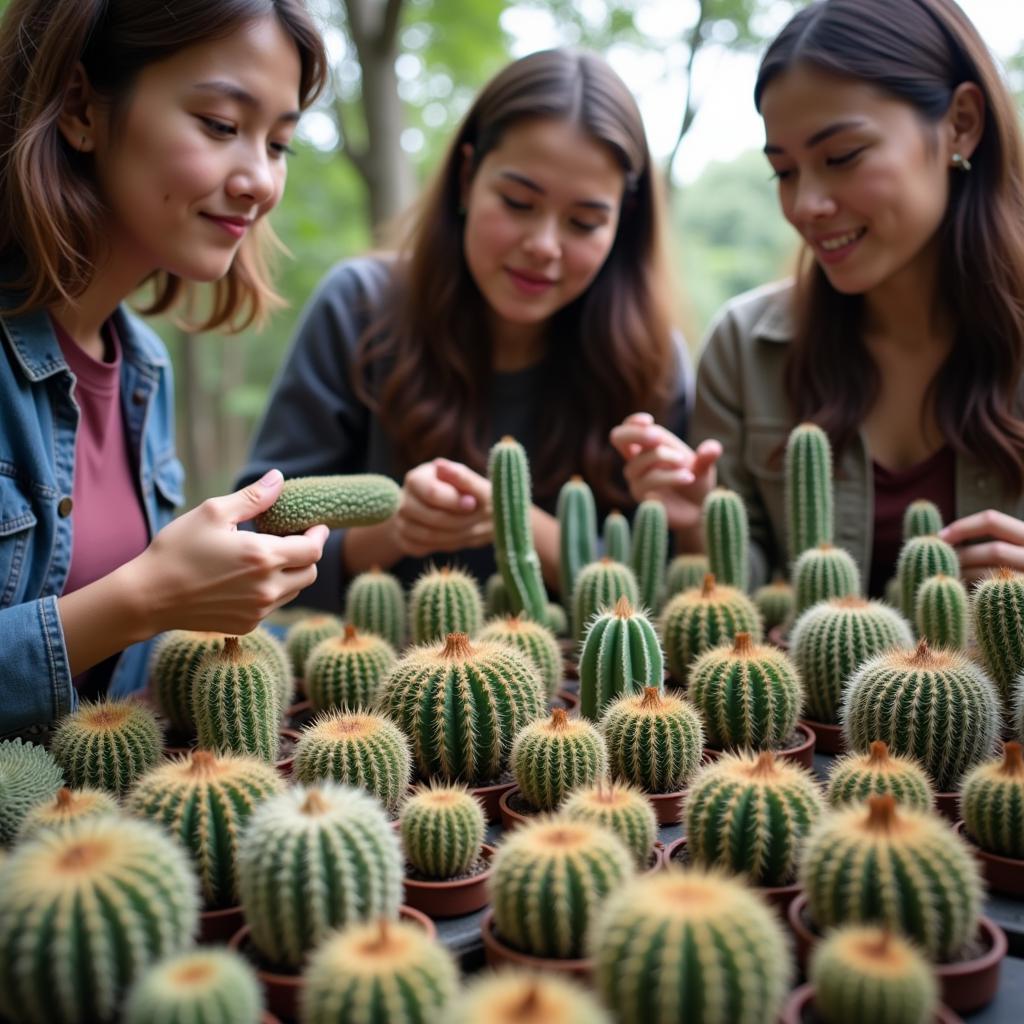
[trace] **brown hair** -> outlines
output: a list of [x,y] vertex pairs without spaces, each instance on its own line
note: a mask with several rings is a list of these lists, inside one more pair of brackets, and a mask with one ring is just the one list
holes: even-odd
[[[798,12],[772,43],[762,61],[755,89],[756,105],[773,79],[794,64],[804,63],[839,76],[864,81],[913,107],[926,125],[934,125],[947,113],[955,89],[963,82],[974,82],[985,96],[985,127],[967,174],[952,170],[950,200],[938,233],[940,251],[938,289],[954,316],[955,339],[951,354],[930,385],[923,414],[933,406],[941,432],[959,453],[968,454],[995,471],[1009,488],[1019,492],[1024,484],[1024,424],[1014,411],[1024,362],[1024,158],[1019,125],[1013,101],[976,30],[953,0],[823,0]],[[787,360],[787,391],[796,421],[812,419],[827,431],[838,448],[851,440],[875,399],[879,387],[878,372],[863,343],[864,297],[836,292],[816,262],[801,273],[796,294],[797,332]]]
[[[13,0],[0,26],[0,259],[18,264],[22,276],[5,284],[22,294],[13,314],[76,299],[90,283],[103,248],[105,208],[91,176],[87,158],[67,145],[57,126],[74,67],[81,61],[92,86],[115,106],[124,103],[140,70],[194,44],[223,37],[250,21],[274,15],[297,46],[301,60],[300,101],[304,107],[314,100],[327,78],[327,61],[322,41],[301,0]],[[225,326],[237,330],[260,318],[279,300],[268,279],[266,249],[274,240],[268,224],[260,222],[242,244],[227,274],[214,284],[210,310],[199,330]],[[193,287],[176,276],[159,270],[152,279],[155,297],[146,312],[164,312]]]
[[[400,459],[409,467],[443,452],[483,471],[489,434],[488,381],[491,377],[491,348],[480,332],[487,320],[484,300],[471,277],[464,256],[460,174],[465,144],[472,146],[476,168],[511,125],[531,119],[548,118],[570,121],[612,152],[626,174],[626,189],[617,233],[608,257],[587,291],[551,318],[546,359],[544,440],[532,461],[534,491],[549,498],[571,473],[581,470],[603,503],[632,504],[621,478],[621,462],[608,442],[608,430],[631,412],[645,408],[657,416],[664,412],[673,369],[667,277],[663,255],[661,198],[637,104],[620,78],[595,54],[553,50],[533,54],[509,65],[483,88],[458,130],[432,186],[423,196],[394,272],[397,296],[361,339],[356,365],[357,387],[393,439]],[[374,367],[384,367],[381,387],[370,387]]]

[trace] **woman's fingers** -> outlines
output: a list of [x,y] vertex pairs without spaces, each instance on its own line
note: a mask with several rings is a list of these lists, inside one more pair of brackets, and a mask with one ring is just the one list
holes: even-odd
[[1024,569],[1024,547],[1007,541],[991,541],[982,543],[962,545],[957,551],[962,572],[969,570],[982,569],[994,570],[1004,566],[1016,570]]
[[939,533],[939,537],[953,545],[980,539],[989,539],[1007,541],[1013,544],[1024,545],[1024,522],[1012,516],[994,509],[989,509],[961,518],[943,528]]
[[440,480],[454,486],[462,496],[460,507],[464,510],[489,507],[491,496],[491,488],[490,481],[461,463],[437,457],[434,462],[437,475]]

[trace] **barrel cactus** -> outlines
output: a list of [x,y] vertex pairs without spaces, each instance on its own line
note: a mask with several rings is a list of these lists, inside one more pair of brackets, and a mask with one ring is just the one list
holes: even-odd
[[962,650],[967,646],[969,630],[969,601],[966,589],[958,578],[940,573],[925,580],[918,589],[915,610],[915,622],[918,635],[928,640],[930,645],[936,647],[951,647]]
[[485,833],[486,823],[481,805],[463,786],[435,786],[418,788],[406,801],[402,808],[400,822],[402,842],[408,862],[423,876],[434,879],[450,879],[469,872],[479,856]]
[[701,587],[705,577],[710,571],[707,557],[702,554],[687,553],[675,556],[670,562],[666,571],[665,588],[665,594],[666,600],[686,590]]
[[795,592],[791,584],[783,580],[776,580],[757,589],[753,595],[754,604],[761,616],[766,631],[778,626],[786,626],[795,614]]
[[104,816],[118,816],[121,812],[121,806],[112,795],[102,790],[87,788],[73,790],[62,786],[52,800],[35,804],[23,818],[17,836],[17,841],[23,841],[47,830],[61,830],[75,821]]
[[1014,681],[1024,669],[1024,632],[1020,625],[1024,620],[1024,575],[1002,567],[993,576],[981,581],[973,591],[973,615],[977,643],[986,666],[998,688],[1004,711],[1013,707]]
[[488,578],[485,584],[484,593],[485,613],[488,618],[503,617],[513,615],[511,602],[508,596],[508,592],[503,579],[499,573],[495,573]]
[[163,634],[155,644],[149,670],[149,692],[154,704],[173,729],[185,734],[195,734],[195,725],[191,701],[192,680],[199,666],[207,656],[221,649],[223,645],[223,633],[174,630]]
[[595,786],[577,789],[568,795],[560,809],[560,814],[566,819],[590,822],[609,829],[623,841],[634,856],[638,868],[644,869],[648,867],[657,834],[657,818],[651,803],[640,790],[628,785],[617,785],[599,780]]
[[415,644],[434,642],[453,632],[461,632],[473,637],[480,628],[483,617],[483,604],[476,579],[466,572],[449,566],[427,570],[414,583],[409,599],[410,633]]
[[330,614],[316,614],[302,618],[289,627],[285,636],[285,646],[296,676],[305,677],[307,659],[314,648],[322,641],[329,637],[341,635],[344,627],[342,621],[338,616]]
[[302,533],[315,525],[324,524],[333,529],[371,525],[388,519],[398,508],[401,492],[397,483],[388,477],[380,474],[366,473],[362,474],[305,476],[286,480],[274,504],[255,518],[255,528],[260,532],[283,536]]
[[568,618],[566,611],[561,605],[553,602],[548,602],[545,623],[545,626],[558,638],[568,637],[570,633]]
[[828,802],[834,808],[865,801],[869,796],[890,794],[900,806],[923,811],[931,810],[935,801],[928,776],[916,761],[908,757],[890,755],[886,742],[878,740],[872,742],[866,754],[848,754],[834,762],[829,774],[827,793]]
[[631,564],[638,583],[640,605],[653,615],[659,610],[663,597],[669,538],[666,509],[660,500],[649,499],[641,502],[636,510],[633,526],[631,554]]
[[611,1017],[592,995],[581,986],[556,974],[505,969],[478,975],[470,981],[446,1018],[447,1024],[612,1024]]
[[976,766],[964,779],[961,800],[963,818],[967,833],[982,849],[999,856],[1024,860],[1024,762],[1021,743],[1006,742],[1002,758]]
[[572,626],[576,641],[582,641],[595,615],[604,609],[614,607],[621,597],[625,597],[634,605],[638,605],[638,586],[634,573],[628,565],[612,560],[606,556],[582,569],[577,576],[576,587],[573,596]]
[[833,541],[834,521],[834,505],[831,445],[827,434],[817,424],[805,422],[792,429],[787,439],[784,464],[784,473],[788,558],[794,562],[804,551]]
[[913,622],[916,607],[917,591],[925,580],[940,573],[949,576],[959,576],[959,560],[955,549],[937,536],[927,535],[912,538],[904,542],[897,561],[897,577],[900,583],[901,605],[904,615]]
[[486,624],[479,636],[480,642],[502,642],[513,646],[529,659],[539,675],[544,692],[549,698],[553,697],[562,679],[562,658],[558,642],[549,628],[519,615],[513,615],[508,617],[495,619]]
[[347,624],[342,634],[329,636],[315,646],[306,658],[304,676],[305,688],[312,707],[318,710],[337,708],[354,709],[371,707],[375,702],[382,682],[396,660],[395,652],[386,639],[373,633],[360,633],[352,624]]
[[829,544],[822,544],[806,550],[797,558],[792,571],[792,578],[795,595],[795,613],[799,615],[820,601],[859,595],[861,591],[860,574],[856,564],[847,551]]
[[364,632],[372,633],[386,640],[397,652],[404,644],[406,611],[404,591],[400,582],[394,575],[383,571],[377,566],[355,576],[348,587],[345,604],[345,620]]
[[64,784],[60,767],[43,747],[30,743],[24,743],[19,739],[0,741],[0,848],[12,843],[28,814],[37,806],[46,804]]
[[704,549],[707,554],[710,572],[724,585],[745,591],[749,585],[749,529],[746,507],[738,494],[725,488],[714,488],[705,498],[702,507],[702,526],[704,541]]
[[593,493],[582,477],[576,475],[564,484],[559,492],[556,511],[559,527],[560,560],[559,565],[559,589],[564,603],[569,604],[574,591],[576,578],[581,568],[597,558],[597,539],[596,508]]
[[941,512],[933,502],[925,499],[920,499],[910,502],[904,511],[902,523],[902,537],[905,542],[915,537],[938,534],[943,526],[943,522]]
[[628,565],[631,557],[631,527],[628,519],[619,510],[612,510],[605,518],[602,529],[602,548],[604,556],[612,560]]

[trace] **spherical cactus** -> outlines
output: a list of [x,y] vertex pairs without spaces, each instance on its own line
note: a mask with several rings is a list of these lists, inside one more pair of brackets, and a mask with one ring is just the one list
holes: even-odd
[[426,878],[449,879],[467,873],[479,856],[486,826],[484,814],[480,804],[463,786],[433,786],[420,788],[408,798],[402,808],[400,828],[403,846],[409,863]]
[[549,628],[518,615],[491,620],[478,635],[481,642],[501,642],[511,645],[527,657],[536,670],[541,680],[544,693],[550,698],[554,695],[562,678],[562,656],[557,640]]
[[792,576],[795,595],[795,613],[799,615],[820,601],[849,596],[858,596],[861,591],[860,575],[856,563],[846,551],[828,544],[822,544],[802,552],[794,564]]
[[573,600],[572,624],[575,639],[581,642],[594,616],[604,609],[613,607],[621,597],[625,597],[634,605],[638,605],[638,585],[632,570],[628,565],[604,557],[585,567],[578,573]]
[[568,795],[560,809],[561,816],[567,819],[590,822],[609,829],[619,837],[631,851],[639,869],[647,869],[657,835],[657,818],[652,805],[642,792],[628,785],[615,785],[598,781],[595,787],[577,789]]
[[287,631],[285,638],[286,649],[296,674],[301,677],[305,676],[306,662],[311,652],[321,641],[333,636],[340,636],[343,632],[344,626],[342,621],[338,616],[329,614],[318,614],[305,617],[291,625]]
[[755,606],[760,614],[766,631],[776,626],[782,626],[790,622],[795,612],[795,591],[790,583],[780,580],[776,580],[759,588],[754,592],[753,599]]
[[174,630],[164,634],[155,644],[149,671],[149,690],[155,706],[173,728],[188,734],[194,733],[195,727],[191,701],[192,680],[199,666],[207,656],[221,649],[223,645],[223,635],[218,633]]
[[395,812],[407,792],[411,775],[411,757],[408,741],[403,733],[390,719],[376,713],[331,711],[322,714],[304,730],[296,747],[293,775],[301,784],[312,784],[327,780],[366,790],[379,800],[386,810]]
[[583,956],[586,932],[606,899],[634,874],[633,857],[619,838],[610,831],[598,825],[556,817],[541,819],[518,828],[503,841],[492,862],[491,894],[495,928],[504,941],[519,950],[535,956],[568,959]]
[[57,792],[54,798],[46,802],[35,804],[23,818],[17,836],[19,843],[48,830],[60,831],[72,823],[80,820],[121,814],[121,806],[113,796],[102,790],[87,788],[73,790],[63,786]]
[[702,554],[682,554],[674,557],[669,564],[666,572],[665,589],[666,600],[686,590],[701,587],[705,576],[710,572],[707,557]]
[[736,588],[717,585],[713,574],[707,574],[700,590],[691,590],[675,596],[664,608],[661,620],[661,634],[667,663],[671,674],[679,684],[687,683],[691,663],[700,655],[709,649],[733,640],[738,632],[748,632],[758,644],[764,636],[760,616],[749,597]]
[[345,611],[345,620],[362,631],[372,633],[383,638],[397,651],[404,645],[406,610],[405,597],[401,582],[391,574],[375,567],[367,572],[358,574],[350,583],[346,594]]
[[928,640],[931,646],[965,649],[968,641],[969,625],[969,599],[965,588],[958,578],[940,573],[924,581],[918,589],[915,610],[915,619],[918,635]]
[[499,573],[495,573],[488,578],[485,584],[484,595],[485,613],[488,618],[505,617],[513,614],[511,603],[508,596],[508,592],[503,579]]
[[[297,672],[283,643],[265,627],[261,626],[238,638],[241,649],[263,656],[266,660],[268,668],[273,667],[273,680],[282,716],[294,700],[295,690],[295,676]],[[223,636],[219,646],[223,646]]]
[[611,1017],[592,995],[580,986],[556,974],[505,969],[476,976],[453,1006],[447,1019],[447,1024],[612,1024]]
[[560,560],[559,565],[559,586],[563,601],[569,603],[574,590],[576,578],[582,567],[594,561],[597,556],[597,541],[596,508],[593,494],[589,486],[580,476],[574,476],[564,484],[559,492],[556,511],[559,527]]
[[410,632],[414,643],[421,644],[437,641],[454,632],[465,633],[471,637],[479,631],[483,616],[483,603],[476,580],[465,571],[448,566],[427,570],[414,583],[409,600]]
[[837,721],[843,689],[855,670],[869,658],[893,647],[913,647],[913,636],[909,625],[897,611],[879,602],[852,596],[821,602],[807,609],[796,621],[790,634],[790,653],[799,671],[804,689],[806,716],[817,722],[833,723]]
[[745,591],[749,584],[749,528],[746,508],[740,496],[732,491],[720,487],[714,489],[705,497],[702,508],[702,526],[705,550],[707,554],[710,572],[724,585]]
[[240,955],[227,949],[207,948],[188,951],[163,959],[151,967],[134,985],[127,999],[122,1020],[126,1024],[261,1024],[263,999],[260,985],[253,969]]
[[545,623],[546,627],[558,638],[567,637],[570,635],[568,617],[565,609],[557,603],[549,602],[547,609],[547,613]]
[[194,678],[192,695],[193,713],[200,747],[208,749],[252,755],[271,762],[277,758],[279,749],[280,694],[274,683],[274,666],[265,656],[244,649],[235,637],[227,637],[223,648],[202,663]]
[[304,974],[300,1019],[304,1024],[430,1024],[447,1019],[447,1008],[456,995],[459,985],[458,969],[450,953],[420,928],[411,924],[382,921],[352,925],[327,939],[313,954]]
[[37,806],[47,803],[63,785],[62,771],[48,752],[41,746],[24,742],[20,739],[0,741],[0,848],[12,843],[27,815]]
[[293,478],[285,481],[278,498],[271,507],[256,517],[255,528],[261,532],[282,536],[303,533],[315,525],[324,524],[333,529],[372,525],[387,519],[397,510],[402,491],[396,482],[383,475],[367,473],[363,474],[310,476]]
[[962,813],[967,833],[983,850],[1003,857],[1024,859],[1024,762],[1021,744],[1017,742],[1006,742],[1003,757],[977,766],[964,779],[961,798]]
[[326,782],[316,787],[295,787],[260,804],[243,834],[238,863],[241,901],[255,947],[275,965],[299,968],[307,952],[322,943],[330,929],[381,917],[396,918],[402,895],[402,858],[398,839],[379,804],[366,792]]
[[981,668],[973,664],[960,652],[949,650],[931,651],[924,639],[913,652],[896,650],[878,655],[861,666],[848,683],[839,715],[848,749],[865,753],[873,740],[883,739],[894,753],[908,755],[919,760],[939,792],[955,789],[965,771],[991,755],[999,727],[998,698],[993,684]]
[[755,644],[748,633],[738,633],[731,648],[726,646],[707,650],[690,668],[690,697],[701,714],[709,742],[727,748],[743,747],[753,750],[777,749],[784,746],[796,725],[802,702],[802,690],[796,667],[785,653],[772,646]]
[[674,695],[661,695],[656,688],[648,687],[641,696],[627,695],[608,706],[601,720],[601,728],[605,738],[611,774],[616,778],[654,794],[678,792],[685,787],[700,763],[704,744],[704,733],[699,714],[688,702]]
[[602,530],[602,548],[604,556],[612,560],[628,565],[631,557],[631,527],[628,519],[619,510],[612,510],[605,518]]
[[784,470],[788,556],[794,562],[804,551],[833,541],[834,507],[831,445],[827,434],[816,424],[805,422],[792,429],[788,437],[785,451]]
[[381,684],[395,662],[397,656],[388,641],[373,633],[359,633],[354,625],[347,624],[342,634],[327,637],[315,646],[306,660],[304,678],[306,693],[314,709],[346,708],[350,710],[371,707],[376,701]]
[[478,785],[498,778],[506,766],[513,739],[520,728],[543,715],[542,685],[538,675],[523,655],[501,643],[471,643],[464,633],[451,633],[440,647],[423,647],[412,651],[397,663],[385,684],[378,708],[393,719],[410,739],[415,765],[421,776]]
[[959,576],[959,560],[954,548],[935,535],[913,537],[903,543],[897,562],[897,576],[900,582],[901,608],[907,618],[913,621],[916,605],[917,591],[925,580],[940,573],[950,576]]
[[986,666],[997,686],[1005,711],[1013,706],[1014,681],[1024,668],[1024,631],[1019,627],[1024,618],[1024,574],[1002,568],[989,578],[981,581],[973,591],[973,615],[976,639]]
[[862,1024],[866,1021],[876,1021],[885,1024],[932,1024],[938,1004],[938,987],[933,969],[916,948],[900,936],[885,928],[852,925],[833,931],[813,951],[809,973],[815,992],[815,1009],[828,1024]]
[[775,1020],[789,986],[791,962],[786,939],[776,915],[747,887],[736,879],[714,872],[673,869],[641,876],[615,891],[604,907],[589,939],[595,962],[595,981],[605,1004],[611,1008],[617,1020],[653,1024],[760,1024]]
[[569,719],[564,709],[555,708],[550,719],[535,721],[526,726],[516,735],[511,754],[511,767],[520,790],[525,800],[536,809],[550,811],[555,809],[569,793],[576,789],[594,784],[607,771],[607,751],[602,736],[592,724],[581,719]]
[[657,632],[645,614],[634,609],[627,598],[621,597],[614,608],[599,613],[591,622],[584,639],[579,665],[581,715],[596,722],[608,702],[625,693],[639,693],[649,686],[664,689],[664,660]]
[[638,583],[640,605],[653,615],[660,609],[663,597],[669,537],[666,511],[662,502],[655,499],[648,499],[639,504],[634,518],[631,553],[631,564]]
[[877,740],[872,742],[867,754],[849,754],[834,761],[829,775],[827,791],[828,804],[837,809],[849,804],[862,802],[875,795],[891,795],[900,806],[923,811],[930,810],[935,802],[930,781],[921,766],[912,758],[890,755],[886,742]]
[[69,786],[76,788],[91,786],[109,791],[119,796],[127,791],[135,781],[156,764],[161,755],[162,743],[160,732],[152,712],[140,704],[129,700],[102,700],[94,703],[84,702],[77,711],[60,720],[51,740],[51,753],[60,767]]
[[910,503],[904,511],[902,523],[902,537],[905,542],[915,537],[938,534],[943,526],[943,522],[941,512],[933,502],[925,499],[918,499]]
[[934,961],[951,958],[974,935],[981,904],[981,887],[978,869],[966,845],[941,818],[931,813],[897,807],[891,794],[869,798],[867,807],[860,804],[824,815],[808,835],[801,858],[800,878],[814,923],[822,930],[845,923],[874,922],[902,932],[922,947]]
[[273,767],[254,758],[231,755],[216,755],[208,751],[197,750],[188,758],[177,759],[159,766],[141,779],[128,797],[127,805],[131,813],[151,820],[167,829],[190,853],[206,907],[211,909],[238,903],[237,864],[239,838],[257,806],[266,799],[283,791],[285,784]]
[[199,921],[197,885],[183,850],[154,825],[120,816],[107,816],[76,822],[61,830],[48,830],[19,845],[0,866],[0,1013],[22,1024],[96,1024],[115,1021],[127,988],[152,962],[190,946]]

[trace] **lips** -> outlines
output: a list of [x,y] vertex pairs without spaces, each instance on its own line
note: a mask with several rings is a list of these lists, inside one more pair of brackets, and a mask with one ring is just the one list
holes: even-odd
[[513,268],[507,266],[506,272],[515,286],[523,293],[529,295],[539,294],[553,287],[556,281],[541,275]]
[[222,228],[230,235],[235,238],[241,238],[252,222],[250,219],[238,216],[225,216],[208,213],[201,213],[201,216]]

